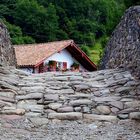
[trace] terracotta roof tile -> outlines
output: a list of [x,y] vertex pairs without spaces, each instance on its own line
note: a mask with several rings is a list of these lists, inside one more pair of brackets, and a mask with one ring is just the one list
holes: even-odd
[[49,57],[55,53],[59,51],[60,51],[68,46],[72,43],[73,43],[73,40],[67,40],[63,41],[59,41],[46,43],[38,44],[32,44],[20,45],[16,45],[14,46],[15,50],[16,57],[17,61],[17,65],[20,66],[31,66],[29,65],[33,66],[37,64],[41,61]]

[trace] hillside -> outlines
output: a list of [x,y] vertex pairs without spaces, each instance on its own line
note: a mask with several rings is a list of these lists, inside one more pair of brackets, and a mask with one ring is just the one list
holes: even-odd
[[[118,23],[122,15],[126,8],[132,4],[132,2],[129,3],[124,1],[114,0],[99,0],[101,1],[95,0],[66,0],[62,1],[54,0],[0,0],[0,17],[4,20],[6,25],[7,25],[10,32],[11,40],[13,44],[23,44],[39,42],[45,42],[57,40],[72,39],[90,56],[95,63],[99,63],[101,48],[105,46],[107,39],[110,35],[114,28]],[[100,45],[96,45],[97,42]],[[99,48],[96,46],[102,46]]]

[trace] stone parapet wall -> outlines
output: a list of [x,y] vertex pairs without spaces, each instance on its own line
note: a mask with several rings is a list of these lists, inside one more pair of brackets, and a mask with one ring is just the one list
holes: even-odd
[[112,34],[112,35],[106,47],[105,51],[101,64],[101,69],[105,69],[124,68],[132,72],[136,77],[140,78],[140,6],[134,6],[136,7],[131,7],[127,10],[122,18],[122,19]]
[[6,27],[0,19],[0,65],[5,66],[16,66],[16,63],[14,49],[12,45],[11,46],[10,37]]
[[90,72],[82,73],[48,73],[29,75],[21,71],[14,69],[5,69],[1,67],[0,70],[0,114],[9,114],[24,115],[30,117],[44,117],[49,119],[72,120],[82,119],[91,120],[96,120],[115,121],[119,119],[127,119],[129,118],[140,119],[140,82],[136,80],[131,76],[130,72],[122,70],[105,70],[89,73]]

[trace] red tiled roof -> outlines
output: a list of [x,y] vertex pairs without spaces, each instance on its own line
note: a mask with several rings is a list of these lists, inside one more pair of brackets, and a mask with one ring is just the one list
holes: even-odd
[[20,45],[16,45],[14,46],[15,50],[16,57],[17,61],[17,65],[21,67],[33,66],[35,67],[39,65],[44,60],[54,54],[66,48],[76,60],[84,66],[87,70],[92,71],[97,70],[97,68],[96,66],[82,50],[75,44],[73,40],[66,40],[64,41],[58,41],[46,43],[38,44],[32,44]]
[[17,62],[17,65],[20,66],[32,66],[36,65],[41,61],[49,57],[55,53],[59,51],[60,51],[68,46],[72,43],[73,43],[73,40],[67,40],[63,41],[58,41],[46,43],[38,44],[34,44],[18,45],[14,45]]

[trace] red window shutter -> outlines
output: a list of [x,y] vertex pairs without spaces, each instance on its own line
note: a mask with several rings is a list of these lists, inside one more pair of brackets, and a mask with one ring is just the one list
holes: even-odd
[[67,62],[63,62],[63,69],[67,69]]

